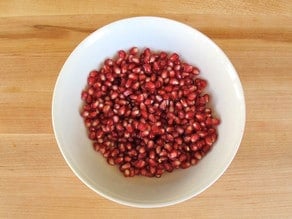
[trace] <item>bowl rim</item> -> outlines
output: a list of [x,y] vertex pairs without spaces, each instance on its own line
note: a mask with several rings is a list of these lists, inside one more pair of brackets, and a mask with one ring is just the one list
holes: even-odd
[[[97,29],[84,38],[73,50],[67,58],[62,67],[57,77],[54,88],[52,97],[51,114],[53,130],[56,141],[59,149],[61,153],[67,164],[75,175],[88,187],[95,192],[101,196],[107,199],[120,204],[132,207],[145,208],[154,208],[165,207],[177,204],[188,200],[200,194],[206,190],[218,180],[225,172],[232,162],[236,155],[244,135],[245,128],[246,122],[246,108],[244,92],[239,76],[235,68],[232,63],[228,57],[220,47],[211,39],[206,35],[195,28],[184,23],[171,19],[163,17],[153,16],[135,16],[117,20],[107,24]],[[239,92],[242,97],[242,106],[241,119],[240,136],[237,141],[233,148],[233,152],[229,161],[225,165],[223,169],[219,171],[219,174],[207,185],[199,191],[187,195],[178,199],[172,201],[157,203],[137,203],[116,198],[112,197],[101,191],[93,187],[90,183],[86,176],[82,175],[78,172],[78,167],[75,166],[71,160],[66,154],[64,150],[61,145],[60,138],[59,134],[58,134],[55,122],[55,111],[56,91],[60,82],[60,79],[66,65],[75,52],[88,43],[94,36],[99,34],[108,29],[122,22],[129,22],[137,20],[144,21],[154,20],[158,21],[162,21],[170,23],[174,23],[188,29],[188,30],[200,35],[208,40],[228,62],[229,66],[234,73],[234,77],[237,83]]]

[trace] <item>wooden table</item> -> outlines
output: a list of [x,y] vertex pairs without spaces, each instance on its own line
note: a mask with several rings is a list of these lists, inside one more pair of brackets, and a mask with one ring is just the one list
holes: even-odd
[[[122,216],[129,218],[217,218],[224,217],[292,218],[292,42],[292,1],[218,1],[200,2],[167,0],[163,1],[117,1],[113,0],[96,2],[65,1],[1,0],[0,5],[0,183],[0,218],[73,218],[118,218]],[[139,209],[123,206],[107,200],[96,194],[77,179],[65,162],[58,148],[53,134],[51,122],[51,104],[53,88],[59,72],[68,55],[80,41],[97,28],[116,20],[137,15],[147,15],[162,16],[183,22],[205,33],[217,43],[228,55],[239,73],[245,92],[247,111],[247,119],[244,137],[237,155],[225,174],[210,188],[195,198],[174,206],[156,209]]]

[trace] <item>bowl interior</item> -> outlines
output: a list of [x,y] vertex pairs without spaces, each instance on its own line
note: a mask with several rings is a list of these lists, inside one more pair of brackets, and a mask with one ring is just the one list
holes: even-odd
[[[122,204],[139,207],[159,207],[174,204],[190,198],[203,191],[220,177],[231,162],[237,151],[243,134],[245,121],[245,106],[242,88],[236,72],[225,54],[207,37],[189,26],[167,19],[152,17],[136,17],[138,18],[125,19],[108,25],[98,30],[89,36],[74,50],[65,63],[61,71],[55,86],[52,107],[53,127],[59,147],[66,161],[76,175],[89,187],[104,197]],[[143,177],[125,178],[116,167],[109,166],[104,158],[93,150],[92,144],[88,139],[83,121],[79,114],[81,103],[80,95],[86,84],[88,74],[90,70],[98,68],[105,58],[111,57],[120,49],[128,49],[133,46],[143,48],[148,47],[157,51],[161,50],[178,53],[183,60],[199,67],[201,71],[201,77],[208,80],[208,91],[211,95],[212,105],[222,122],[218,128],[219,137],[212,150],[197,166],[182,170],[175,171],[170,174],[165,174],[160,178],[149,178]]]

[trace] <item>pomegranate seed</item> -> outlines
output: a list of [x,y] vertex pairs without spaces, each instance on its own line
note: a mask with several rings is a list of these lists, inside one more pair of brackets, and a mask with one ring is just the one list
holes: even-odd
[[179,161],[182,162],[186,160],[187,159],[187,155],[183,154],[182,153],[179,157]]
[[121,164],[124,160],[124,158],[122,157],[117,157],[115,160],[115,164]]
[[173,62],[178,60],[179,58],[178,54],[174,53],[169,57],[169,60]]
[[200,152],[196,152],[194,156],[195,156],[196,159],[200,160],[202,157]]
[[137,67],[131,70],[133,71],[131,72],[136,73],[140,73],[141,72],[141,68],[139,67]]
[[212,119],[212,124],[216,126],[220,124],[220,120],[215,118]]
[[132,47],[129,51],[130,54],[132,55],[136,55],[139,51],[140,50],[136,47]]
[[[158,62],[154,62],[153,65],[153,70],[157,71],[161,70],[160,69]],[[150,62],[150,61],[149,60],[149,62]]]
[[206,146],[203,146],[202,150],[205,154],[206,153],[211,149],[211,146],[209,145],[204,145]]
[[172,150],[172,146],[168,143],[167,142],[164,146],[165,149],[169,152],[173,151]]
[[120,50],[119,52],[118,50],[118,54],[119,58],[124,59],[125,59],[127,54],[126,53],[124,50]]
[[113,121],[116,123],[120,122],[119,121],[119,117],[116,115],[114,116],[113,117]]
[[140,147],[142,148],[138,148],[140,149],[138,150],[140,154],[145,153],[146,149],[144,147]]
[[87,117],[89,116],[89,112],[87,111],[83,111],[82,113],[82,117],[86,118]]
[[194,75],[198,75],[200,72],[198,68],[194,67],[192,72]]
[[212,118],[207,118],[205,122],[206,126],[212,126],[213,124]]
[[113,66],[114,63],[112,59],[106,59],[104,63],[105,65],[109,66]]
[[179,160],[175,160],[172,162],[172,166],[175,168],[179,168],[179,167],[181,163]]
[[136,175],[136,169],[132,168],[130,168],[130,175],[128,176],[132,177]]
[[155,176],[155,177],[160,178],[163,173],[164,173],[164,169],[157,169]]
[[184,63],[183,66],[184,71],[189,73],[193,71],[193,66],[192,66],[188,64]]
[[181,168],[184,169],[188,168],[192,165],[191,164],[190,162],[185,162],[181,164]]
[[193,124],[193,128],[197,131],[201,130],[201,127],[199,123],[198,122],[194,122]]
[[[175,71],[174,70],[170,70],[169,72],[169,76],[170,78],[174,78],[176,75]],[[178,80],[177,82],[176,80],[175,83],[179,84]],[[173,64],[174,63],[170,64],[173,65]]]
[[84,91],[83,90],[81,94],[81,98],[83,101],[87,101],[86,100],[88,97],[88,92]]
[[124,171],[124,175],[125,177],[129,177],[130,175],[130,170],[129,169],[125,169]]
[[208,136],[205,138],[205,140],[206,144],[210,146],[213,144],[213,141],[212,137]]
[[195,100],[195,99],[197,95],[196,93],[191,93],[187,96],[188,100]]
[[193,131],[193,127],[190,125],[188,125],[185,130],[186,135],[187,134],[191,134]]
[[124,159],[125,162],[129,162],[133,159],[129,156],[125,156]]
[[111,151],[111,157],[115,157],[119,154],[119,150],[117,148]]
[[164,79],[168,78],[168,73],[165,69],[163,72],[162,70],[161,77]]
[[213,117],[211,109],[205,105],[211,100],[209,94],[204,94],[204,89],[207,85],[207,81],[196,76],[200,73],[198,68],[187,63],[183,63],[178,54],[174,53],[169,55],[164,52],[154,53],[147,47],[140,56],[138,47],[132,47],[127,52],[123,50],[118,51],[116,59],[107,58],[100,69],[90,71],[87,80],[88,87],[82,91],[81,98],[84,104],[80,113],[88,130],[88,136],[93,142],[94,149],[105,157],[109,165],[118,165],[125,177],[132,177],[136,175],[141,175],[149,177],[160,177],[165,171],[170,172],[178,168],[186,169],[195,164],[210,151],[212,146],[217,139],[217,133],[216,126],[220,125],[220,120]]
[[114,67],[114,71],[116,74],[120,74],[121,73],[121,69],[117,66]]
[[182,134],[184,133],[184,129],[178,126],[177,128],[176,126],[176,129],[177,133]]
[[147,163],[143,160],[139,160],[135,162],[134,165],[135,167],[141,169],[139,168],[143,168],[146,164]]
[[153,150],[152,149],[149,153],[149,158],[151,159],[155,159],[156,155],[155,151]]
[[152,82],[147,82],[145,85],[145,87],[148,91],[152,93],[153,91],[154,93],[155,88],[155,84]]
[[192,158],[190,163],[192,164],[190,165],[196,165],[198,161],[197,159],[193,158]]
[[151,73],[151,65],[147,63],[143,65],[143,70],[144,68],[145,73],[149,73],[147,74]]
[[195,142],[200,138],[198,134],[194,134],[192,135],[190,140],[192,141],[190,142]]
[[93,88],[89,88],[88,90],[88,94],[91,95],[95,94],[94,93],[94,89]]
[[172,172],[173,170],[173,166],[171,164],[167,163],[166,164],[165,162],[164,167],[167,172]]
[[206,137],[207,136],[207,132],[201,131],[197,132],[197,134],[202,138]]
[[125,170],[130,168],[131,166],[131,164],[130,163],[127,163],[123,164],[120,168],[122,169],[120,170]]
[[168,160],[169,159],[165,156],[159,156],[158,162],[160,163],[164,163],[163,162]]
[[200,121],[204,121],[205,120],[205,116],[203,114],[199,113],[198,113],[195,115],[199,122]]
[[110,158],[107,158],[107,162],[111,165],[114,166],[115,164],[115,162],[113,158],[112,157],[108,157]]
[[183,99],[181,99],[180,102],[184,108],[188,106],[187,102]]
[[179,85],[179,81],[177,79],[173,78],[171,79],[170,79],[169,83],[172,85]]
[[139,153],[138,156],[138,160],[145,159],[147,155],[147,153]]
[[155,99],[159,102],[161,102],[163,99],[161,96],[157,95],[156,94]]
[[141,175],[143,176],[147,176],[147,170],[145,169],[141,169],[140,172]]
[[169,159],[173,160],[174,159],[178,156],[178,154],[176,150],[171,151],[168,155]]
[[151,175],[155,175],[156,173],[156,168],[154,166],[150,166],[149,170],[151,174]]
[[159,154],[160,157],[166,157],[168,154],[168,152],[164,149],[163,148]]
[[185,116],[186,119],[192,119],[195,115],[195,113],[191,111],[190,111],[186,113]]
[[94,146],[95,151],[99,151],[102,146],[98,143],[96,143],[95,141]]
[[159,154],[160,154],[161,150],[161,146],[157,146],[156,149],[156,153]]

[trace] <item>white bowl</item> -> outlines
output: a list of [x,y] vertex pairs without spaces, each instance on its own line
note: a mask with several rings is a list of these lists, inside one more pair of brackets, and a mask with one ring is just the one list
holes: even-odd
[[[101,28],[90,35],[77,46],[66,61],[60,73],[55,86],[52,105],[52,119],[54,131],[59,148],[67,163],[80,180],[97,193],[106,198],[125,205],[144,208],[168,206],[187,200],[197,195],[209,187],[222,175],[233,159],[238,149],[243,135],[245,123],[245,104],[243,90],[237,74],[233,66],[227,57],[217,45],[202,33],[184,24],[168,19],[156,17],[136,17],[117,21]],[[183,170],[177,170],[171,173],[164,174],[161,178],[153,178],[141,177],[125,178],[119,171],[117,167],[110,166],[102,156],[94,151],[91,142],[88,138],[84,124],[79,112],[81,101],[80,95],[86,84],[89,71],[98,67],[107,57],[111,57],[120,49],[128,49],[133,46],[143,48],[148,47],[154,50],[170,51],[179,53],[182,59],[191,64],[198,66],[201,70],[201,77],[208,80],[208,91],[211,95],[213,107],[221,119],[221,123],[218,128],[219,137],[212,150],[196,166]]]

